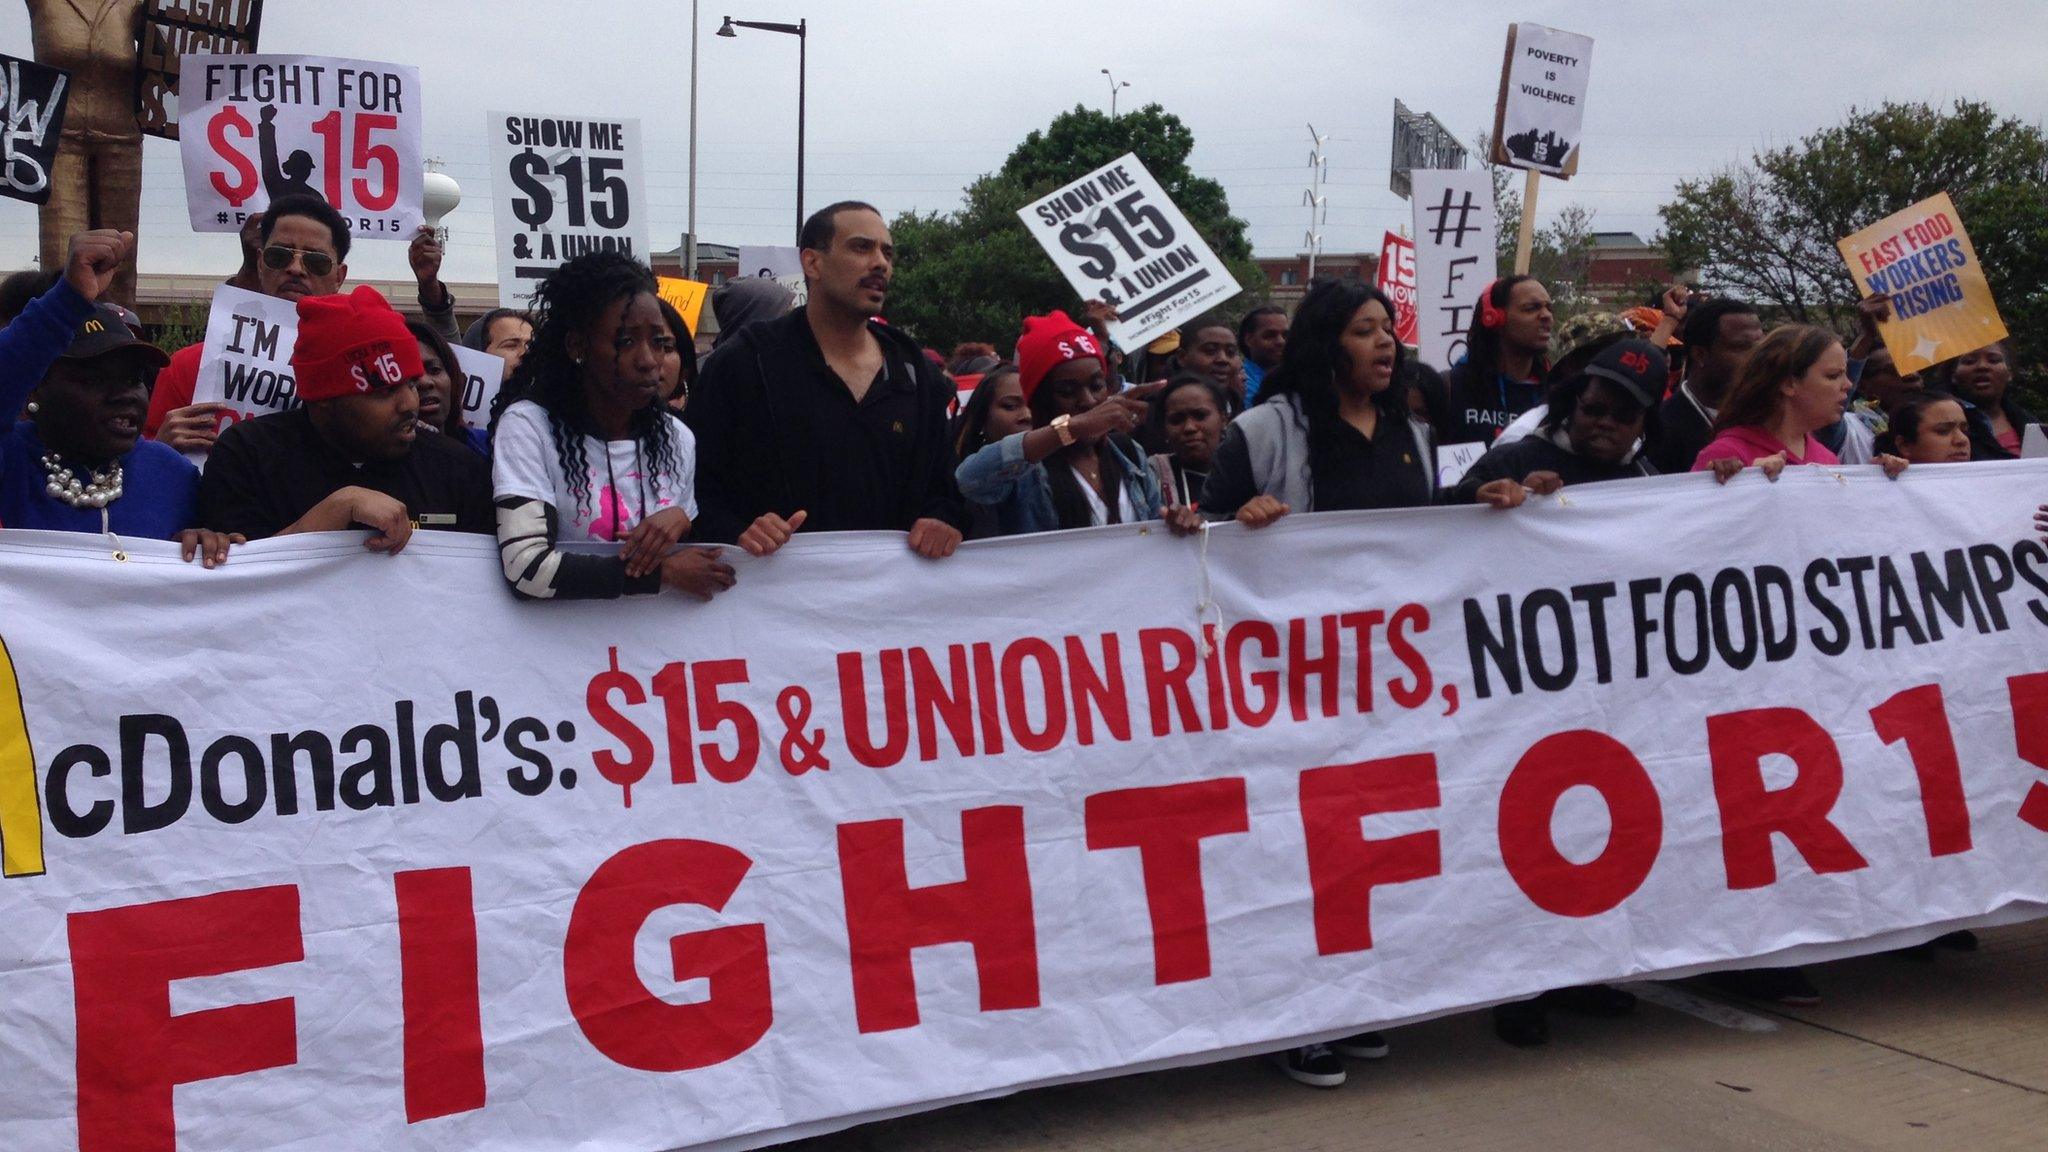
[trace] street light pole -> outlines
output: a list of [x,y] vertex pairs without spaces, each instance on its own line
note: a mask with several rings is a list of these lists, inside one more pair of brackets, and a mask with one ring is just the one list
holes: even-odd
[[805,163],[805,109],[807,74],[807,19],[802,19],[796,24],[737,20],[727,15],[716,35],[729,38],[737,37],[735,29],[742,27],[793,35],[799,39],[799,111],[797,131],[797,169],[796,178],[797,236],[800,244],[804,214],[803,210]]
[[684,254],[685,278],[694,281],[697,277],[697,240],[696,217],[698,101],[698,45],[699,23],[698,0],[691,0],[691,54],[690,77],[688,177],[687,233]]
[[1118,117],[1116,112],[1118,89],[1131,86],[1128,82],[1117,82],[1108,68],[1100,69],[1101,74],[1109,78],[1109,83],[1111,98],[1111,110],[1112,121]]

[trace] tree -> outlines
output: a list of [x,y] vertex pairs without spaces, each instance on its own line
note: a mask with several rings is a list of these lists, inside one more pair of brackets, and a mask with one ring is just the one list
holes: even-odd
[[1081,106],[1057,116],[1045,130],[1030,132],[999,168],[967,185],[963,207],[950,213],[902,213],[890,224],[898,253],[897,278],[891,294],[891,320],[931,346],[946,348],[965,340],[987,340],[1007,352],[1027,315],[1061,307],[1079,318],[1080,299],[1016,215],[1019,208],[1129,152],[1134,152],[1247,291],[1224,306],[1227,312],[1240,315],[1266,296],[1266,277],[1252,261],[1246,223],[1231,214],[1222,184],[1193,174],[1186,161],[1194,146],[1193,132],[1155,103],[1116,118]]
[[2039,128],[1999,116],[1989,105],[1960,99],[1948,111],[1925,104],[1885,104],[1871,111],[1851,110],[1846,120],[1784,148],[1758,152],[1749,163],[1679,184],[1675,198],[1660,210],[1665,230],[1661,240],[1675,268],[1698,267],[1708,288],[1748,298],[1789,320],[1830,324],[1847,330],[1859,294],[1835,241],[1941,191],[1949,192],[1973,241],[2005,321],[2013,331],[2016,357],[2021,366],[2041,364],[2048,342],[2048,140]]

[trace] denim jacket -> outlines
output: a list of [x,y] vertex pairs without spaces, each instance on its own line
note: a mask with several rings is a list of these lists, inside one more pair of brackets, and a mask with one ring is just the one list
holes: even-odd
[[[972,502],[995,507],[1003,536],[1056,530],[1060,528],[1045,465],[1026,461],[1024,454],[1025,433],[1017,433],[982,448],[957,466],[956,480],[962,495]],[[1152,469],[1124,443],[1112,438],[1110,445],[1122,463],[1124,489],[1136,520],[1159,519],[1161,506],[1160,488]]]

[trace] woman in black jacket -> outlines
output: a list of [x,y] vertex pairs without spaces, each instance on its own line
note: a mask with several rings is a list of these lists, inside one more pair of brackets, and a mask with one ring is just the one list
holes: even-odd
[[1534,492],[1547,493],[1565,486],[1654,475],[1656,470],[1641,453],[1668,368],[1663,352],[1647,341],[1621,338],[1600,351],[1583,371],[1559,384],[1550,395],[1548,412],[1534,435],[1492,449],[1470,468],[1455,491],[1452,503],[1475,503],[1482,485],[1499,479],[1517,480]]

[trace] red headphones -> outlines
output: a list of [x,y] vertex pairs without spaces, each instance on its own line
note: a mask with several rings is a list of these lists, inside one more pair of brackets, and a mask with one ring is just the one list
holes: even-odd
[[1482,327],[1488,329],[1498,328],[1505,322],[1505,311],[1492,301],[1492,295],[1501,282],[1497,278],[1483,290],[1479,303],[1479,314]]

